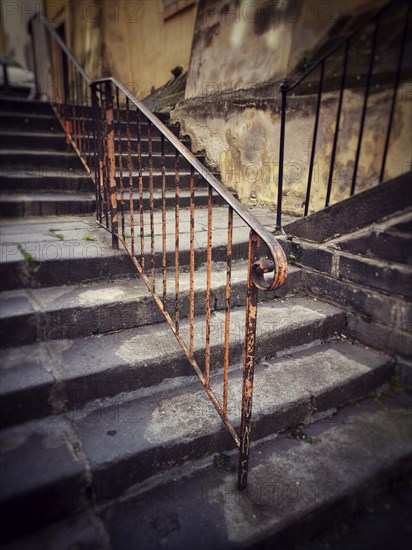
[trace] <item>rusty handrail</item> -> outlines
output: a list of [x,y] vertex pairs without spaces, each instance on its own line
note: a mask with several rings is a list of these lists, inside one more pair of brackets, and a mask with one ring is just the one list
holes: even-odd
[[56,41],[66,56],[68,57],[87,84],[90,85],[92,81],[88,76],[71,51],[66,45],[60,36],[52,25],[43,13],[38,13],[31,18],[30,22],[36,19],[39,19],[53,36]]
[[185,147],[182,143],[153,112],[146,107],[143,102],[137,99],[123,84],[113,77],[108,77],[90,81],[90,85],[103,84],[109,82],[113,83],[121,91],[168,140],[179,152],[206,181],[225,201],[239,216],[262,240],[269,250],[273,258],[274,268],[270,269],[267,263],[264,272],[270,272],[274,271],[275,274],[270,286],[263,282],[261,266],[256,264],[255,283],[259,289],[264,291],[276,289],[283,281],[279,282],[282,272],[279,268],[282,261],[283,249],[275,238],[258,220],[247,207],[242,204],[194,155],[190,150]]
[[[249,457],[255,356],[258,291],[272,290],[282,285],[287,277],[287,261],[282,248],[275,238],[204,166],[159,119],[121,83],[112,77],[90,80],[73,55],[47,20],[42,16],[38,19],[43,22],[59,46],[68,66],[63,74],[63,85],[68,91],[63,102],[52,105],[70,142],[96,184],[96,221],[112,234],[112,246],[117,249],[120,241],[126,250],[199,379],[203,387],[240,451],[239,456],[238,488],[246,488]],[[230,344],[231,278],[233,220],[234,212],[249,228],[246,310],[240,436],[236,431],[228,417],[229,351]],[[225,332],[223,366],[223,397],[221,405],[210,384],[211,342],[210,336],[211,312],[212,239],[213,191],[223,199],[228,211],[225,310]],[[195,212],[195,177],[197,173],[207,184],[207,267],[205,327],[206,337],[204,367],[203,372],[195,358],[194,338],[195,296],[194,282],[195,260],[194,234]],[[179,166],[180,157],[186,160],[190,169],[190,276],[189,343],[185,342],[180,331],[179,277],[179,224],[181,173]],[[174,311],[170,312],[167,301],[166,196],[166,140],[174,152],[174,195],[175,239],[174,262]],[[161,188],[163,297],[156,289],[154,214],[154,179],[159,175],[154,173],[153,156],[153,127],[159,132],[161,140]],[[144,233],[144,191],[149,194],[150,234]],[[139,210],[136,214],[140,243],[139,259],[135,248],[134,195],[136,190]],[[146,134],[148,166],[143,176],[142,149],[142,118]],[[137,144],[137,151],[133,152],[138,164],[138,173],[133,173],[131,124],[135,127],[133,139]],[[145,236],[150,237],[150,263],[145,264]],[[129,212],[130,235],[126,236],[127,207]],[[124,139],[127,146],[127,168],[125,167],[123,143]],[[126,107],[121,114],[120,93],[123,94]],[[265,273],[273,273],[271,279],[265,280]],[[261,259],[264,253],[270,258]],[[125,126],[126,135],[121,133]],[[144,190],[143,178],[147,183]]]

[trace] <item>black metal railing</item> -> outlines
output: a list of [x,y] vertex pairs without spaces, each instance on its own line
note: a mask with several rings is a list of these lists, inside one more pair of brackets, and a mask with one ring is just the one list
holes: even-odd
[[[351,175],[345,174],[347,194],[354,195],[357,191],[361,153],[369,111],[368,107],[373,79],[378,90],[387,89],[390,96],[387,110],[381,109],[381,116],[386,118],[384,130],[384,145],[381,154],[378,147],[374,154],[380,156],[380,163],[376,179],[379,184],[385,180],[385,170],[393,125],[396,102],[400,86],[409,27],[411,0],[394,0],[380,9],[365,23],[336,45],[291,85],[284,79],[280,86],[280,128],[276,228],[281,231],[282,226],[283,198],[285,191],[284,181],[287,152],[286,140],[288,125],[292,109],[300,100],[306,109],[310,104],[310,111],[315,113],[308,162],[307,178],[303,204],[303,217],[317,208],[310,203],[313,195],[315,161],[318,150],[322,110],[327,99],[335,92],[338,96],[332,136],[323,128],[322,137],[331,147],[330,153],[326,153],[324,160],[326,164],[323,181],[317,181],[318,191],[323,198],[323,206],[327,207],[331,204],[339,147],[344,140],[348,141],[348,132],[342,139],[344,93],[349,90],[363,93],[359,115],[358,129],[348,129],[355,138],[356,145],[350,155]],[[397,44],[391,44],[390,57],[386,59],[387,68],[382,61],[388,52],[383,40],[389,33],[382,23],[389,14],[397,17],[399,31],[396,36]],[[380,75],[375,74],[379,61],[381,65]],[[353,67],[352,74],[349,70],[351,60]],[[342,200],[346,196],[340,195],[336,200]],[[389,31],[394,35],[396,29],[390,28]]]
[[[238,488],[246,487],[249,458],[256,337],[256,324],[259,290],[272,290],[282,285],[287,277],[287,262],[282,248],[270,232],[227,190],[159,119],[123,85],[113,78],[90,80],[53,27],[42,14],[35,17],[47,31],[56,96],[52,99],[52,105],[70,141],[96,185],[96,222],[111,232],[113,248],[119,248],[119,241],[128,253],[215,408],[239,449]],[[235,215],[249,227],[243,371],[240,420],[229,415],[230,318],[232,310],[237,301],[232,298],[231,270],[234,253],[232,245]],[[217,202],[227,210],[225,259],[226,263],[225,318],[223,357],[212,366],[211,354],[212,248],[214,227],[213,220],[214,207]],[[195,289],[195,228],[197,211],[196,197],[207,191],[207,229],[205,306],[196,306],[195,291],[203,293],[203,289]],[[181,189],[189,190],[188,242],[190,288],[188,304],[183,302],[180,289],[181,259]],[[203,350],[195,349],[195,313],[205,315]],[[210,373],[218,365],[222,367],[223,381],[221,399],[212,387]],[[188,330],[182,330],[181,321],[184,308],[188,319]],[[172,221],[167,221],[168,203],[172,208]],[[172,238],[172,251],[167,242],[169,234]],[[269,281],[264,276],[271,273]]]

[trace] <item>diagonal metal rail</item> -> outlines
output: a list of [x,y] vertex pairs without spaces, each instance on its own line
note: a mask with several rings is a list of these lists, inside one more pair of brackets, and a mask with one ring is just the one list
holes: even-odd
[[[258,292],[274,290],[285,282],[287,275],[287,262],[282,248],[272,234],[205,167],[182,143],[171,130],[121,83],[112,77],[91,81],[48,20],[41,13],[31,20],[34,52],[38,77],[46,72],[40,68],[48,59],[39,53],[49,49],[53,79],[58,93],[51,103],[67,136],[95,183],[97,222],[112,234],[112,245],[116,250],[120,242],[129,255],[203,387],[239,450],[238,487],[243,490],[247,483],[252,421],[253,384],[256,346],[256,324],[258,304]],[[230,316],[234,302],[231,298],[231,267],[234,254],[232,243],[234,216],[240,218],[249,228],[245,318],[244,354],[241,415],[234,423],[229,419]],[[223,393],[219,399],[211,384],[212,357],[211,348],[211,302],[213,247],[213,214],[216,201],[227,209],[225,316],[223,355]],[[200,354],[195,352],[195,250],[196,198],[197,190],[207,188],[207,229],[204,351]],[[181,193],[184,185],[189,188],[190,247],[189,254],[190,285],[189,296],[189,338],[185,339],[181,329],[182,300],[179,283],[180,263]],[[167,250],[167,191],[173,191],[174,251],[171,258]],[[154,200],[155,188],[161,193],[161,242],[155,237]],[[174,276],[170,283],[167,266],[173,266]],[[38,82],[38,89],[46,83]],[[41,44],[42,35],[47,44]],[[234,428],[237,422],[241,429]]]

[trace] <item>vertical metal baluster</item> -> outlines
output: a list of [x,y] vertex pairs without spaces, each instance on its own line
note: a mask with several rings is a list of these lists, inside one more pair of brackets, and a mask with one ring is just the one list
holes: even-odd
[[73,81],[74,103],[74,121],[75,125],[74,127],[75,131],[76,145],[79,150],[80,150],[79,136],[80,135],[79,128],[79,117],[78,97],[77,74],[76,69],[73,65]]
[[283,182],[284,162],[285,133],[287,100],[288,84],[284,79],[280,85],[281,99],[281,119],[280,132],[279,155],[278,191],[277,204],[277,209],[276,230],[280,231],[282,227],[281,219],[282,215]]
[[258,235],[251,230],[249,240],[248,265],[248,283],[246,309],[246,324],[244,354],[244,363],[242,393],[242,408],[241,419],[240,442],[239,464],[238,473],[238,489],[241,490],[245,488],[247,484],[250,444],[252,409],[253,384],[255,357],[258,290],[253,282],[252,275],[252,266],[260,257],[260,251],[261,241]]
[[133,181],[132,172],[133,168],[132,165],[131,144],[130,121],[129,103],[129,99],[126,95],[126,118],[127,140],[128,169],[129,193],[130,222],[131,245],[131,249],[133,257],[135,256],[134,229],[134,215],[133,192]]
[[116,180],[115,177],[115,154],[114,131],[113,104],[113,99],[112,95],[111,82],[106,82],[106,124],[107,150],[108,172],[110,191],[111,215],[112,246],[115,250],[119,248],[118,237],[117,238],[118,230],[117,198]]
[[364,102],[363,103],[361,118],[358,141],[355,159],[351,188],[350,195],[352,196],[355,192],[357,175],[359,163],[362,142],[363,136],[367,105],[369,95],[369,91],[371,79],[373,68],[373,64],[375,55],[378,31],[379,30],[380,14],[377,15],[375,29],[373,39],[373,43],[369,65],[365,90]]
[[118,153],[118,160],[119,180],[120,200],[121,222],[121,226],[122,236],[125,240],[125,228],[124,205],[124,197],[123,174],[123,158],[122,154],[121,131],[121,118],[120,113],[119,90],[116,85],[116,97],[117,119],[117,131]]
[[142,169],[141,146],[141,119],[140,112],[141,111],[137,110],[137,135],[138,139],[137,146],[138,167],[139,179],[139,203],[140,225],[140,242],[141,262],[141,266],[143,270],[145,266],[144,251],[144,221],[143,198],[143,180]]
[[162,300],[164,308],[166,307],[167,285],[167,274],[166,270],[167,266],[166,234],[166,177],[165,154],[165,145],[164,136],[165,135],[161,134],[161,177],[162,181],[161,185],[162,195],[162,265],[163,283],[163,287]]
[[194,325],[195,303],[194,275],[195,265],[195,252],[194,248],[195,240],[195,205],[194,201],[195,197],[194,182],[194,169],[191,165],[190,182],[190,305],[189,314],[190,337],[189,351],[192,358],[194,355]]
[[91,90],[92,110],[93,134],[93,142],[94,152],[93,150],[94,177],[96,197],[96,218],[100,223],[101,219],[101,207],[100,184],[100,156],[98,152],[100,145],[100,137],[99,126],[97,90],[96,84],[92,84],[90,90]]
[[75,103],[76,99],[75,90],[75,85],[73,73],[73,66],[71,62],[69,64],[71,76],[70,78],[71,96],[71,103],[72,125],[72,137],[77,148],[78,147],[77,128],[76,112]]
[[212,252],[212,225],[213,193],[212,187],[208,184],[208,208],[207,253],[207,271],[206,294],[206,324],[205,347],[205,384],[207,388],[209,386],[210,370],[210,331],[211,309],[210,299],[211,289],[211,274]]
[[227,250],[226,282],[225,307],[225,330],[224,353],[223,376],[223,412],[224,418],[227,418],[228,384],[229,357],[230,339],[230,320],[231,306],[230,302],[231,294],[231,275],[232,253],[233,220],[233,208],[229,205],[228,212],[228,227]]
[[84,129],[86,152],[87,165],[89,166],[89,169],[92,169],[91,163],[92,159],[91,150],[91,143],[90,134],[92,131],[93,125],[93,121],[91,117],[91,100],[89,103],[89,90],[86,84],[85,90],[86,98],[85,114]]
[[309,207],[313,169],[314,162],[316,151],[317,134],[318,130],[319,119],[321,104],[321,100],[323,88],[324,73],[325,63],[324,59],[321,64],[321,70],[319,83],[317,103],[315,120],[310,161],[307,188],[304,211],[304,216],[307,216]]
[[83,102],[83,94],[82,77],[78,74],[78,82],[79,104],[79,146],[80,156],[84,159],[84,116],[83,109],[84,111]]
[[179,301],[179,205],[180,191],[179,184],[180,180],[179,167],[179,153],[177,149],[175,152],[175,326],[177,334],[179,334],[179,322],[180,318]]
[[148,153],[149,175],[149,183],[150,205],[150,225],[151,247],[151,268],[152,286],[152,290],[155,291],[155,266],[154,262],[155,258],[154,247],[155,249],[154,236],[154,208],[153,185],[153,166],[152,133],[152,124],[150,120],[147,120],[148,128]]
[[106,228],[109,229],[109,186],[108,171],[107,148],[107,136],[105,118],[105,108],[104,103],[105,101],[103,93],[103,85],[101,88],[101,113],[102,135],[102,155],[104,180],[104,212],[106,224]]
[[411,4],[409,3],[408,11],[405,17],[404,27],[401,42],[401,47],[398,62],[393,93],[392,98],[388,124],[383,155],[382,163],[381,168],[379,179],[379,183],[383,183],[386,162],[387,154],[389,146],[390,137],[394,114],[399,83],[401,74],[402,64],[404,53],[404,49],[407,33]]
[[329,206],[330,199],[333,180],[334,169],[337,147],[339,132],[341,114],[343,98],[345,83],[349,50],[350,40],[348,39],[345,46],[344,62],[341,81],[339,98],[337,114],[334,137],[330,165],[327,188],[326,198],[325,203],[325,207]]

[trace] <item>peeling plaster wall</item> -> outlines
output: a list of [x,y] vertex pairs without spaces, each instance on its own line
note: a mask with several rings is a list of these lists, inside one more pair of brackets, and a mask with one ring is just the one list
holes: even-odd
[[177,66],[182,66],[184,70],[188,70],[195,21],[196,3],[166,20],[163,19],[163,8],[161,0],[140,0],[133,2],[126,0],[90,0],[86,1],[72,0],[45,0],[47,17],[57,26],[64,20],[66,28],[66,36],[67,42],[81,64],[92,78],[113,75],[128,86],[139,99],[147,96],[153,87],[158,88],[171,78],[171,70]]
[[[201,7],[198,15],[185,99],[172,113],[172,120],[180,122],[183,134],[190,135],[194,151],[205,151],[210,166],[220,171],[223,183],[247,203],[260,202],[275,205],[277,199],[280,117],[278,85],[279,79],[295,69],[303,53],[319,46],[337,19],[314,17],[313,10],[321,2],[300,2],[299,16],[292,21],[284,21],[287,8],[298,3],[287,0],[273,3],[284,13],[283,19],[279,16],[257,30],[255,22],[236,19],[236,13],[243,13],[248,0],[225,2],[209,2]],[[289,98],[287,115],[284,186],[284,212],[302,214],[305,199],[317,95],[306,94]],[[358,172],[359,190],[375,185],[378,181],[392,94],[391,84],[372,88],[369,101]],[[339,143],[333,180],[331,202],[336,202],[349,196],[363,101],[364,85],[363,80],[344,93]],[[322,97],[317,145],[313,176],[310,212],[324,207],[338,100],[335,84]],[[398,94],[385,175],[387,179],[406,171],[412,160],[412,96],[404,91]],[[369,0],[349,0],[337,4],[342,12],[357,16],[376,3]],[[358,79],[355,66],[351,75],[354,81]],[[254,6],[268,4],[254,0]],[[274,50],[269,46],[271,39],[275,45]]]
[[[201,117],[199,109],[192,110],[183,104],[175,109],[172,119],[181,121],[182,133],[192,136],[194,151],[206,151],[210,165],[220,171],[222,180],[228,188],[237,193],[241,201],[247,203],[260,202],[275,205],[277,197],[280,121],[279,111],[250,107],[223,111],[214,102]],[[284,195],[284,212],[302,215],[307,183],[313,132],[316,96],[306,96],[290,103],[287,114],[285,149]],[[368,113],[364,131],[358,174],[358,191],[377,184],[381,166],[387,119],[392,95],[389,89],[372,95],[368,103]],[[362,92],[345,91],[341,125],[332,187],[331,204],[349,196],[363,99]],[[322,102],[312,184],[310,212],[324,207],[338,99],[336,94],[330,94]],[[412,102],[401,96],[397,102],[385,172],[386,180],[410,169],[412,161]]]

